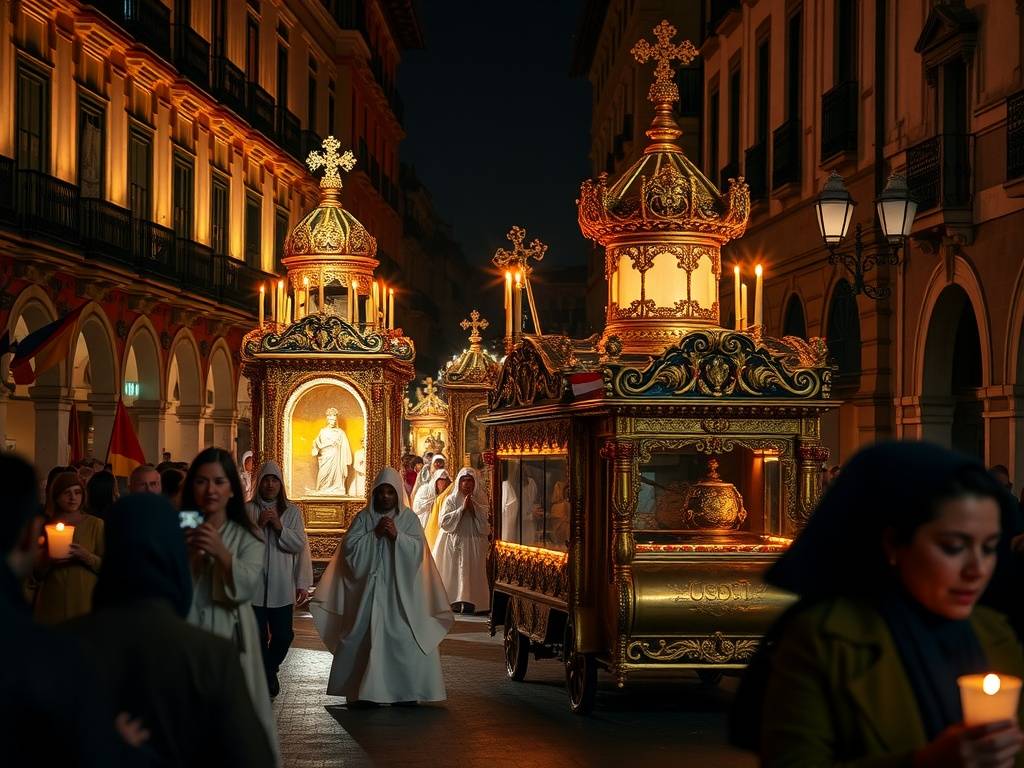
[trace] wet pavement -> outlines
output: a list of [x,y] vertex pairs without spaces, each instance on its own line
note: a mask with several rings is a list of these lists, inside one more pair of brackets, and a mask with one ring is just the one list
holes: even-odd
[[296,641],[281,671],[281,693],[274,702],[285,768],[392,766],[429,767],[440,766],[544,768],[559,766],[652,766],[751,767],[757,762],[724,744],[726,715],[737,680],[727,677],[718,688],[707,688],[691,674],[670,682],[633,679],[619,691],[602,672],[594,715],[577,717],[568,710],[562,666],[555,660],[531,660],[525,682],[517,683],[506,679],[501,638],[488,636],[484,618],[460,618],[440,649],[449,700],[439,704],[351,711],[324,692],[332,658],[320,643],[307,614],[296,616]]

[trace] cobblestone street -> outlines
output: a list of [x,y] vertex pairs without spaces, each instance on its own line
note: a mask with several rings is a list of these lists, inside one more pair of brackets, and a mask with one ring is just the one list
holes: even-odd
[[350,711],[324,692],[332,657],[319,642],[307,613],[296,617],[296,641],[281,672],[281,694],[275,701],[285,768],[389,766],[469,766],[543,768],[550,766],[659,765],[664,766],[697,765],[708,768],[755,765],[755,760],[724,745],[725,719],[735,681],[728,677],[719,689],[707,689],[690,676],[670,684],[635,680],[620,692],[604,677],[593,717],[581,718],[568,712],[561,665],[555,660],[533,661],[523,684],[505,678],[501,637],[490,638],[483,618],[460,619],[441,647],[448,700],[440,705]]

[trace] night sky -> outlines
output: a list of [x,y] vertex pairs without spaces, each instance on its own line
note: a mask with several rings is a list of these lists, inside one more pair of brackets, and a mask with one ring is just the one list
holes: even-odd
[[514,223],[527,228],[527,242],[537,237],[550,246],[544,262],[553,266],[584,265],[588,247],[576,224],[575,204],[580,182],[589,176],[590,85],[586,79],[568,76],[574,39],[582,4],[579,0],[519,0],[501,3],[482,3],[463,0],[428,0],[417,5],[426,43],[425,50],[404,52],[399,69],[399,89],[405,104],[406,137],[401,146],[402,160],[413,165],[431,195],[438,214],[453,225],[454,234],[472,264],[488,263],[496,248],[510,245],[504,236]]

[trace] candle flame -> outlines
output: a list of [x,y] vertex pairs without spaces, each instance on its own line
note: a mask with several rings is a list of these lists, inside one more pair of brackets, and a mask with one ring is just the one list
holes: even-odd
[[389,288],[388,291],[390,295],[392,295],[394,294],[394,290],[393,288]]
[[[64,531],[65,527],[64,523],[62,522],[58,522],[55,527],[57,531]],[[997,685],[998,683],[998,677],[997,679]]]
[[259,289],[259,290],[261,294],[265,293],[265,286],[263,285],[261,285]]
[[755,268],[755,272],[756,276],[760,277],[762,275],[763,269],[762,271],[762,267],[759,263]]
[[989,673],[985,676],[982,683],[982,688],[984,693],[991,696],[999,692],[1001,686],[1001,682],[998,675]]
[[308,277],[304,277],[303,280],[304,285],[307,286],[309,285],[309,279]]
[[740,268],[737,264],[735,267],[734,265],[734,275],[738,276],[740,273]]

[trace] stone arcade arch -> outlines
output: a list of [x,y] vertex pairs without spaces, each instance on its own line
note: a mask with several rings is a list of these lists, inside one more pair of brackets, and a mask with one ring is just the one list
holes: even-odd
[[133,325],[127,337],[126,350],[123,366],[122,380],[127,386],[130,382],[137,395],[125,395],[125,404],[134,423],[137,434],[146,459],[151,462],[159,461],[164,441],[164,417],[166,408],[164,400],[162,367],[157,334],[148,318],[140,316]]
[[986,380],[983,363],[981,335],[973,304],[967,292],[961,285],[951,284],[942,289],[933,306],[928,321],[921,366],[920,393],[921,437],[985,460],[986,456],[985,428],[980,391]]
[[822,419],[822,441],[831,451],[831,463],[840,464],[851,456],[859,448],[859,437],[856,405],[852,400],[859,390],[861,369],[860,315],[856,297],[846,279],[839,279],[833,286],[827,308],[826,321],[824,325],[830,357],[839,368],[833,379],[833,397],[843,402],[839,408],[829,411]]
[[190,331],[182,328],[172,342],[168,364],[167,393],[167,405],[168,415],[163,447],[171,453],[173,460],[190,462],[205,443],[204,434],[204,420],[206,412],[199,351],[195,340]]
[[210,357],[210,363],[207,375],[207,406],[212,409],[212,433],[210,442],[234,455],[236,451],[235,438],[236,410],[236,395],[231,357],[226,343],[222,337],[214,344]]
[[112,429],[120,386],[119,370],[114,330],[99,304],[91,303],[83,312],[79,321],[79,334],[72,351],[72,362],[68,383],[72,399],[76,401],[83,441],[83,450],[98,458],[105,458]]

